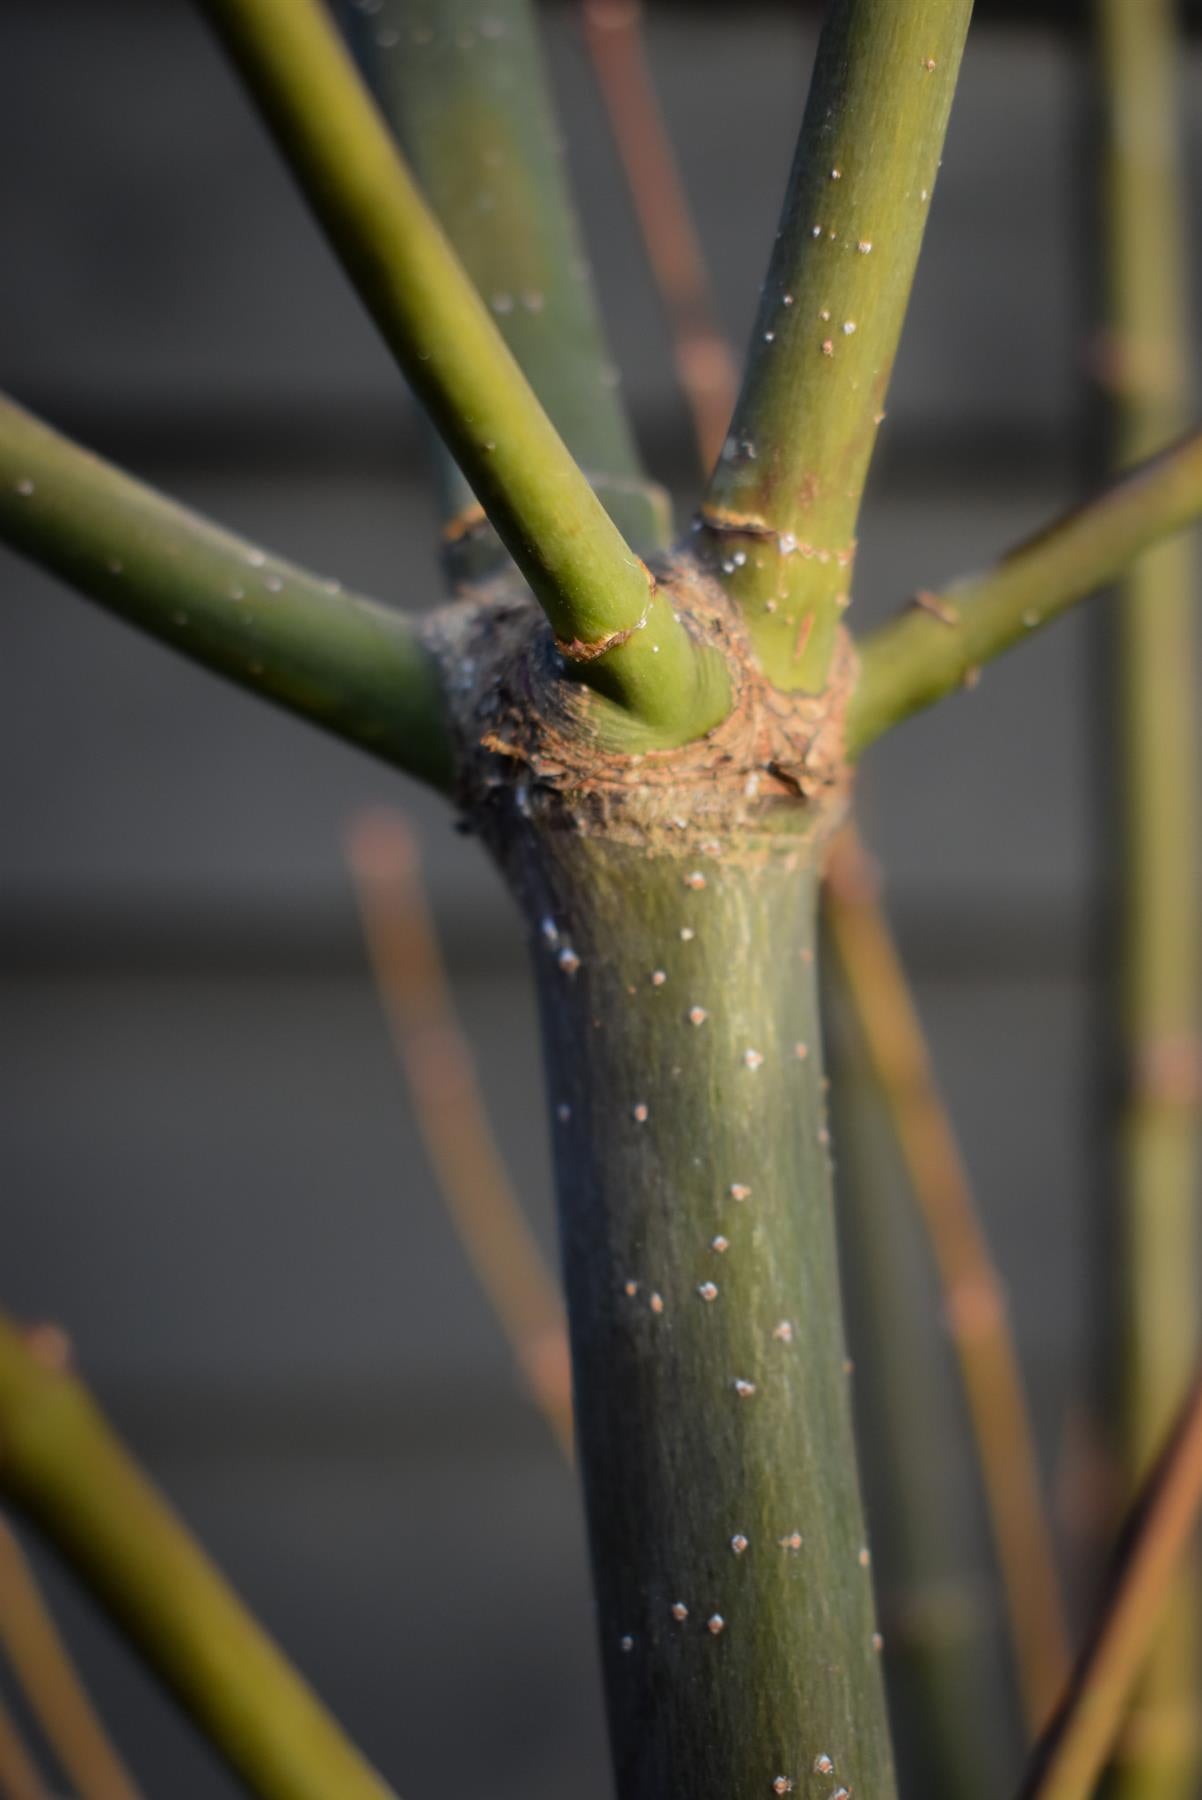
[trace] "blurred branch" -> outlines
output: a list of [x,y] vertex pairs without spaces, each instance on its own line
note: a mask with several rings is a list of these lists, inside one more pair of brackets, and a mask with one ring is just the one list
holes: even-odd
[[1195,432],[1121,476],[1088,501],[1064,515],[1010,553],[991,570],[933,594],[921,593],[899,617],[860,639],[861,676],[848,711],[847,744],[853,756],[905,718],[975,680],[983,664],[1060,616],[1072,605],[1114,580],[1147,546],[1195,522],[1202,513],[1202,432]]
[[939,1271],[947,1324],[959,1361],[1001,1573],[1025,1714],[1032,1731],[1043,1725],[1062,1688],[1069,1664],[1068,1640],[1053,1549],[1046,1521],[1032,1431],[1005,1298],[976,1212],[971,1189],[946,1108],[940,1096],[920,1020],[883,910],[873,864],[849,830],[833,845],[824,889],[826,922]]
[[1135,1682],[1154,1643],[1170,1587],[1194,1531],[1202,1501],[1202,1376],[1196,1379],[1167,1446],[1147,1481],[1125,1538],[1106,1604],[1075,1669],[1068,1693],[1035,1752],[1019,1800],[1089,1800],[1120,1731]]
[[26,1333],[0,1316],[0,1493],[16,1504],[67,1558],[153,1670],[168,1686],[253,1794],[271,1800],[396,1800],[251,1615],[127,1452],[70,1368],[62,1333]]
[[417,1123],[455,1229],[497,1316],[524,1379],[569,1460],[572,1455],[570,1368],[562,1300],[514,1193],[490,1127],[468,1046],[457,1021],[421,881],[417,845],[405,821],[396,814],[380,812],[363,816],[352,827],[347,844],[367,945],[396,1050],[412,1094]]
[[[1199,1339],[1198,1137],[1202,1118],[1202,1043],[1199,1036],[1199,922],[1197,568],[1194,539],[1184,535],[1150,549],[1132,565],[1120,590],[1114,623],[1113,801],[1120,841],[1121,903],[1118,930],[1125,1092],[1120,1123],[1118,1221],[1111,1292],[1118,1305],[1117,1425],[1128,1495],[1145,1475],[1192,1375]],[[1109,397],[1120,464],[1157,449],[1183,429],[1189,404],[1192,324],[1185,263],[1190,238],[1185,183],[1185,127],[1176,0],[1097,0],[1095,16],[1104,134],[1102,164],[1107,303],[1102,375]],[[1113,1800],[1192,1800],[1198,1791],[1200,1753],[1199,1580],[1196,1556],[1181,1572],[1116,1752]]]
[[51,1795],[29,1753],[13,1720],[5,1708],[0,1703],[0,1797],[4,1800],[53,1800]]
[[437,670],[412,625],[401,614],[342,592],[340,587],[274,557],[164,497],[64,438],[10,400],[0,395],[0,541],[60,576],[101,606],[194,660],[442,789],[451,783],[451,755]]
[[110,1741],[76,1671],[18,1541],[8,1524],[0,1517],[0,1639],[16,1679],[62,1770],[71,1780],[80,1800],[139,1800],[139,1789]]
[[717,323],[704,262],[675,157],[656,96],[643,38],[643,10],[640,0],[583,0],[582,17],[585,38],[638,221],[644,246],[669,323],[677,375],[690,409],[702,463],[709,468],[718,457],[733,409],[738,379],[734,358]]

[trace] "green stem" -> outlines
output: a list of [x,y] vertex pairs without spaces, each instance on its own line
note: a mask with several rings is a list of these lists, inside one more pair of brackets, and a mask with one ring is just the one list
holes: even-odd
[[[536,839],[522,826],[502,851],[530,922],[542,1013],[574,1367],[577,1443],[585,1494],[619,1800],[769,1800],[774,1791],[827,1800],[840,1789],[889,1800],[894,1786],[852,1435],[835,1250],[813,958],[816,847],[805,840],[680,854],[558,830]],[[622,1030],[596,1029],[620,1016]]]
[[20,1330],[0,1317],[0,1491],[22,1508],[71,1563],[254,1795],[270,1800],[390,1800],[392,1791],[375,1773],[231,1590],[115,1436],[77,1378],[57,1361],[40,1358]]
[[[1200,1116],[1198,805],[1195,618],[1197,571],[1194,541],[1184,536],[1146,552],[1129,571],[1119,597],[1116,646],[1119,711],[1117,721],[1122,881],[1120,957],[1128,1088],[1122,1123],[1119,1243],[1116,1271],[1122,1351],[1118,1409],[1123,1458],[1132,1491],[1146,1474],[1190,1379],[1197,1351],[1199,1307],[1197,1190]],[[1125,463],[1158,447],[1182,430],[1189,392],[1190,328],[1184,253],[1188,239],[1178,41],[1174,0],[1147,0],[1135,11],[1120,0],[1098,0],[1097,23],[1106,132],[1103,167],[1109,259],[1108,344],[1119,461]],[[1192,1565],[1176,1584],[1117,1754],[1115,1792],[1126,1800],[1186,1800],[1197,1793],[1199,1765],[1198,1570]]]
[[[640,552],[665,547],[671,537],[667,494],[645,478],[604,340],[584,245],[576,225],[531,0],[491,0],[484,17],[476,0],[383,0],[372,12],[345,4],[349,39],[434,213],[555,427],[623,534]],[[444,455],[439,465],[448,559],[453,576],[462,579],[496,568],[506,555],[456,464]]]
[[173,503],[60,436],[10,400],[0,395],[0,540],[59,575],[108,610],[258,695],[269,698],[441,789],[451,784],[451,755],[438,672],[408,620],[266,553]]
[[609,517],[547,417],[404,164],[320,0],[203,0],[209,13],[332,243],[401,366],[545,612],[574,675],[623,708],[667,745],[686,741],[720,720],[728,704],[727,683],[717,659],[702,653]]
[[849,593],[857,517],[919,254],[971,12],[971,0],[832,0],[824,27],[777,238],[762,294],[731,431],[710,483],[701,514],[715,565],[745,609],[758,654],[768,674],[780,687],[818,691],[824,686],[837,626]]
[[986,574],[966,579],[936,595],[923,594],[893,621],[869,634],[860,644],[861,678],[848,712],[848,753],[854,755],[905,718],[975,680],[983,664],[1025,638],[1122,573],[1139,553],[1161,538],[1192,524],[1202,512],[1202,432],[1194,433],[1115,481],[1090,501],[1062,517],[1012,552]]

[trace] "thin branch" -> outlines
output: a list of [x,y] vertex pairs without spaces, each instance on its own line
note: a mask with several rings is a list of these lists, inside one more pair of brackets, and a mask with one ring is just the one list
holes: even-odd
[[1196,1378],[1168,1445],[1144,1487],[1101,1617],[1078,1661],[1066,1697],[1036,1750],[1019,1800],[1086,1800],[1093,1794],[1123,1722],[1132,1689],[1153,1644],[1171,1585],[1194,1531],[1202,1501],[1202,1378]]
[[675,157],[654,90],[643,37],[641,0],[582,0],[584,33],[655,281],[669,321],[677,376],[688,403],[703,465],[711,466],[718,456],[733,411],[738,377],[733,357],[717,322],[704,262]]
[[392,1800],[392,1794],[236,1596],[117,1438],[64,1359],[61,1334],[26,1333],[0,1318],[0,1492],[20,1508],[68,1559],[157,1675],[166,1683],[252,1793],[269,1800]]
[[1202,513],[1202,432],[1196,432],[1111,483],[1089,502],[1066,514],[1013,551],[989,572],[963,580],[937,594],[921,594],[898,618],[869,634],[859,645],[862,676],[848,712],[848,752],[855,755],[896,724],[953,691],[974,682],[983,664],[1060,616],[1069,607],[1115,579],[1148,545],[1193,523]]
[[503,1330],[526,1384],[569,1460],[572,1455],[570,1369],[562,1301],[510,1183],[489,1123],[468,1045],[458,1025],[420,877],[417,846],[404,820],[392,813],[365,814],[351,829],[347,854],[355,882],[366,942],[400,1062],[412,1093],[416,1119],[455,1229]]
[[[1196,621],[1198,568],[1193,534],[1155,545],[1133,564],[1119,593],[1113,623],[1115,694],[1113,803],[1120,840],[1121,900],[1117,925],[1126,1088],[1120,1123],[1118,1216],[1110,1293],[1119,1310],[1115,1335],[1121,1347],[1112,1409],[1130,1493],[1146,1473],[1190,1379],[1198,1351],[1200,1301],[1198,1183],[1202,1096],[1202,1040],[1199,1029],[1199,813]],[[1183,429],[1188,419],[1192,325],[1185,263],[1189,237],[1179,36],[1176,0],[1098,0],[1095,13],[1103,130],[1102,187],[1107,303],[1103,375],[1110,393],[1119,464],[1158,449]],[[1113,1800],[1197,1796],[1200,1758],[1199,1573],[1196,1554],[1181,1571],[1117,1748]]]
[[546,614],[573,674],[623,707],[628,723],[659,744],[686,741],[720,720],[729,704],[725,672],[717,657],[700,652],[639,558],[631,551],[559,438],[421,195],[320,0],[203,0],[207,11],[270,126],[300,185],[402,368]]
[[0,1640],[11,1668],[55,1758],[73,1784],[79,1800],[139,1800],[139,1789],[109,1738],[76,1671],[18,1541],[6,1522],[0,1517]]
[[835,844],[827,871],[825,916],[877,1081],[890,1117],[938,1269],[948,1326],[960,1366],[1002,1578],[1025,1716],[1033,1732],[1043,1726],[1062,1688],[1069,1665],[1068,1639],[1053,1550],[1046,1523],[1032,1431],[1004,1293],[976,1212],[970,1184],[933,1070],[923,1032],[879,898],[874,872],[862,849],[846,832]]
[[836,629],[849,595],[857,517],[923,237],[971,11],[971,0],[830,0],[776,242],[762,293],[730,436],[711,479],[700,517],[715,570],[744,608],[760,659],[778,686],[816,691],[824,686]]
[[437,671],[410,622],[395,612],[342,592],[337,582],[326,581],[266,553],[175,504],[63,438],[11,401],[0,395],[0,541],[61,576],[86,596],[192,659],[443,789],[451,782],[451,754]]
[[50,1790],[44,1781],[28,1750],[14,1721],[0,1702],[0,1797],[4,1800],[53,1800]]
[[[490,0],[485,17],[475,0],[381,0],[369,10],[344,0],[348,39],[434,213],[556,429],[627,540],[640,552],[666,547],[672,532],[667,493],[645,477],[607,349],[584,245],[576,220],[531,0]],[[447,563],[453,580],[471,580],[509,560],[455,462],[444,454],[438,459]]]

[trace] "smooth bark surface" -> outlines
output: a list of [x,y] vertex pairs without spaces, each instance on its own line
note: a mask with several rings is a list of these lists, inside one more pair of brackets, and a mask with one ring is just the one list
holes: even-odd
[[735,414],[700,513],[716,568],[743,607],[763,666],[783,689],[822,690],[840,620],[850,594],[857,517],[925,229],[973,0],[834,0],[828,9],[779,230],[760,301]]
[[[348,38],[438,220],[553,424],[624,536],[641,553],[667,546],[671,524],[668,497],[643,471],[598,313],[585,246],[575,218],[531,0],[491,0],[484,15],[475,0],[381,0],[369,10],[344,0]],[[456,463],[444,455],[438,465],[446,551],[453,576],[468,579],[508,560]]]
[[530,921],[543,1024],[573,1356],[577,1439],[589,1525],[619,1800],[753,1800],[788,1791],[827,1800],[840,1789],[884,1800],[894,1791],[868,1555],[857,1483],[833,1229],[829,1155],[813,962],[815,851],[806,840],[657,852],[585,835],[554,834],[537,843],[521,833],[505,854]]

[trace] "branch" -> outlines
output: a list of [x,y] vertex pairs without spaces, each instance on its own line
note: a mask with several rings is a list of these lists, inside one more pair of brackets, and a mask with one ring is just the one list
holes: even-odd
[[47,1350],[44,1337],[25,1334],[0,1317],[0,1491],[20,1507],[59,1549],[253,1793],[267,1800],[393,1800],[393,1796],[249,1613],[130,1457],[63,1359],[59,1335]]
[[107,1735],[82,1684],[14,1533],[0,1518],[0,1637],[11,1669],[62,1771],[69,1777],[80,1800],[139,1800],[138,1788]]
[[422,893],[416,844],[404,820],[390,813],[372,813],[354,824],[348,842],[348,857],[356,885],[365,938],[396,1050],[411,1091],[417,1123],[455,1229],[492,1307],[530,1391],[569,1460],[573,1445],[569,1359],[562,1301],[516,1197],[488,1121],[468,1046],[456,1020],[430,914]]
[[[438,220],[549,417],[625,537],[641,551],[665,547],[671,536],[668,495],[645,478],[607,351],[584,247],[574,213],[531,0],[491,0],[484,18],[475,0],[383,0],[370,12],[344,3],[347,36]],[[472,579],[509,561],[457,465],[444,454],[439,460],[448,566],[454,579]]]
[[899,722],[958,688],[973,683],[982,665],[1117,577],[1141,551],[1160,538],[1191,524],[1202,512],[1202,432],[1195,432],[1114,482],[1093,499],[1065,515],[1012,552],[990,571],[967,579],[935,595],[924,594],[896,619],[869,634],[860,644],[861,677],[849,711],[846,737],[853,756]]
[[621,706],[660,746],[687,741],[720,720],[729,704],[725,673],[715,657],[703,655],[597,499],[535,397],[402,161],[320,0],[204,0],[204,5],[272,129],[296,177],[392,351],[545,612],[574,675]]
[[6,1800],[53,1800],[50,1790],[44,1782],[13,1720],[0,1702],[0,1792]]
[[1196,1378],[1168,1445],[1143,1490],[1103,1612],[1077,1664],[1068,1693],[1034,1755],[1019,1800],[1090,1800],[1121,1727],[1132,1689],[1155,1638],[1172,1581],[1193,1534],[1202,1502],[1202,1379]]
[[977,1214],[967,1173],[936,1081],[922,1029],[865,852],[846,831],[836,840],[827,870],[825,918],[937,1266],[949,1330],[959,1364],[1000,1568],[1025,1715],[1033,1731],[1045,1722],[1063,1686],[1069,1663],[1068,1640],[1052,1546],[1043,1511],[1037,1456],[1004,1292]]
[[929,210],[971,10],[971,0],[831,0],[822,36],[775,247],[764,284],[734,421],[701,510],[709,554],[719,575],[744,608],[762,664],[779,687],[817,691],[824,686],[837,625],[848,600],[858,512]]
[[[1124,1086],[1116,1140],[1118,1190],[1107,1236],[1116,1271],[1108,1284],[1118,1356],[1109,1406],[1130,1492],[1148,1470],[1189,1382],[1199,1349],[1199,1153],[1202,1122],[1202,1041],[1199,1034],[1199,892],[1196,543],[1193,534],[1159,543],[1131,565],[1110,620],[1115,713],[1106,736],[1114,751],[1107,791],[1118,834],[1121,896],[1111,948],[1118,963]],[[1109,392],[1118,460],[1124,463],[1165,445],[1188,423],[1192,324],[1185,264],[1190,235],[1185,184],[1185,134],[1176,0],[1146,0],[1134,11],[1121,0],[1098,0],[1095,9],[1103,137],[1101,166],[1107,310],[1103,377]],[[1178,1577],[1117,1748],[1110,1800],[1196,1796],[1199,1785],[1199,1573],[1196,1554]]]
[[411,624],[400,614],[341,592],[340,587],[268,555],[159,495],[60,436],[11,401],[0,395],[0,540],[55,573],[110,611],[254,693],[270,699],[442,789],[451,783],[451,754],[437,670]]
[[584,0],[581,10],[584,34],[647,254],[669,323],[677,375],[691,413],[702,463],[713,464],[724,441],[737,389],[737,375],[731,353],[716,320],[703,258],[674,153],[654,90],[642,30],[643,10],[639,0]]

